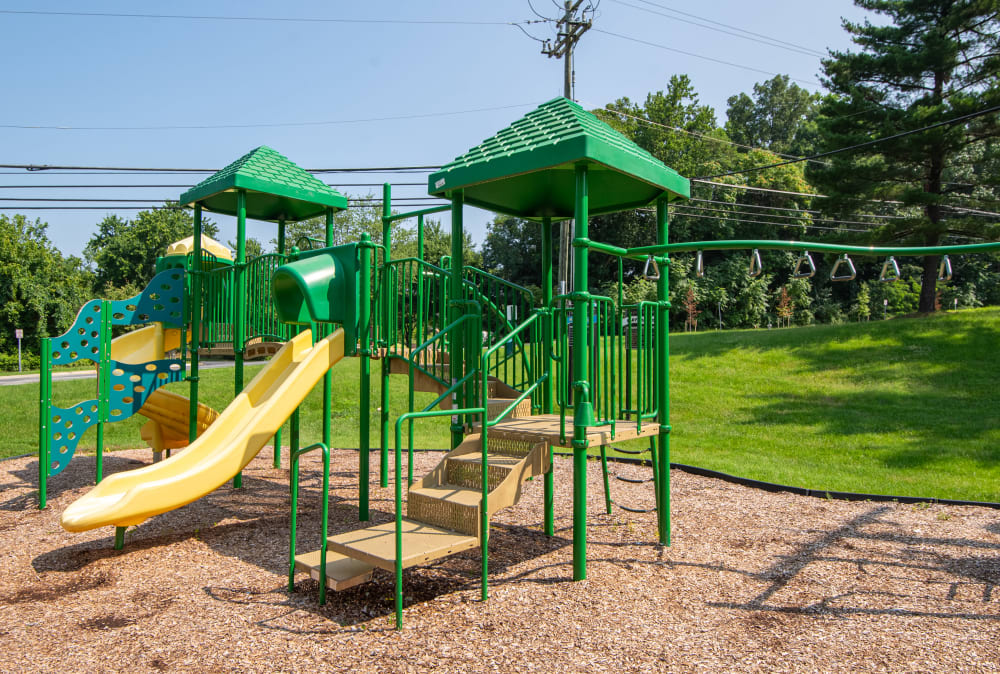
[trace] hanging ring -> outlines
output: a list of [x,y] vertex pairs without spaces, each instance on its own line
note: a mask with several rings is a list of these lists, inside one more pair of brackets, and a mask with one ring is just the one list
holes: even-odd
[[938,281],[950,281],[952,278],[952,266],[948,255],[944,255],[939,266],[938,275]]
[[762,271],[762,264],[760,254],[758,249],[753,249],[751,257],[749,273],[748,274],[750,278],[755,278],[761,275]]
[[[856,278],[856,270],[853,262],[845,252],[842,257],[838,259],[831,271],[831,281],[849,281]],[[848,273],[839,275],[837,272],[841,265],[846,263]]]
[[[796,279],[803,278],[812,278],[816,272],[816,268],[809,252],[806,252],[798,258],[793,272],[792,277]],[[803,264],[807,265],[807,270],[802,269]]]
[[893,282],[899,280],[900,276],[899,266],[892,256],[890,256],[883,265],[881,271],[879,280],[882,282]]
[[703,251],[697,251],[696,264],[696,277],[700,278],[704,277],[704,272]]
[[655,281],[660,279],[660,273],[657,262],[652,255],[647,257],[643,272],[643,278],[650,281]]

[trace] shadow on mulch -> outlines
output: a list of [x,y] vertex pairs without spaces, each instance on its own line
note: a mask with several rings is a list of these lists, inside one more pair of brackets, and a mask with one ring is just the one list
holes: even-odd
[[811,605],[792,607],[772,604],[768,601],[788,585],[805,567],[818,562],[848,563],[857,567],[860,573],[868,574],[866,567],[887,567],[941,572],[948,575],[964,576],[968,582],[954,581],[950,583],[949,598],[954,598],[959,585],[982,585],[982,601],[989,604],[1000,581],[1000,565],[985,566],[983,558],[973,555],[956,558],[930,552],[917,556],[902,554],[896,559],[875,559],[861,555],[856,556],[830,552],[831,547],[854,549],[851,539],[898,543],[913,549],[942,549],[1000,550],[1000,544],[964,539],[902,535],[886,532],[865,532],[863,527],[886,523],[881,517],[893,511],[889,506],[876,507],[837,527],[821,533],[819,537],[799,544],[796,551],[787,555],[780,555],[772,565],[756,573],[719,564],[704,564],[667,560],[663,564],[668,567],[694,567],[720,572],[735,573],[766,583],[766,588],[745,602],[707,602],[708,606],[752,611],[758,617],[767,613],[794,614],[823,618],[862,615],[910,616],[1000,621],[1000,616],[995,613],[920,611],[893,607],[884,609],[858,606],[839,606],[833,604],[850,598],[874,595],[890,596],[902,601],[918,597],[898,593],[867,591],[834,595]]
[[[21,511],[38,507],[38,482],[39,468],[37,459],[27,463],[24,467],[10,472],[18,481],[0,485],[0,494],[10,489],[26,490],[4,501],[0,501],[0,511]],[[47,483],[47,498],[51,501],[67,491],[94,484],[95,474],[94,470],[95,456],[86,456],[90,461],[71,463],[62,474],[49,477]],[[106,454],[104,458],[104,475],[130,470],[146,465],[144,461],[117,456],[113,454]],[[90,470],[82,470],[82,464],[88,465]]]

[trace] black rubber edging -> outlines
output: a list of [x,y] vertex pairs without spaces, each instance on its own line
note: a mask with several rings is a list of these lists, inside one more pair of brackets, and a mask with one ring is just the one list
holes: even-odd
[[[851,501],[894,502],[908,504],[923,503],[964,506],[971,506],[1000,509],[1000,503],[924,497],[884,495],[812,489],[778,484],[741,477],[705,468],[672,462],[670,468],[694,475],[717,479],[736,484],[773,493],[788,493],[817,498]],[[614,462],[639,465],[648,465],[652,462],[648,459],[637,459],[609,456],[606,460]],[[35,455],[35,452],[0,459],[1,462]],[[414,451],[422,452],[434,451],[443,453],[449,451],[444,449],[422,449]]]
[[[909,504],[920,503],[965,506],[971,506],[1000,509],[1000,503],[949,499],[929,497],[901,496],[859,493],[814,489],[784,485],[741,477],[705,468],[672,462],[670,468],[694,475],[717,479],[736,484],[773,493],[788,493],[816,498],[851,501],[894,502]],[[635,459],[608,456],[608,461],[645,465],[650,463],[650,459]]]

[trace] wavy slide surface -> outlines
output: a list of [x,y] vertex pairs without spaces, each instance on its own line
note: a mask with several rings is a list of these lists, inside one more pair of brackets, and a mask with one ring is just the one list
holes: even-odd
[[287,343],[220,415],[185,451],[161,462],[134,470],[109,476],[88,493],[69,506],[62,516],[62,526],[69,531],[82,531],[109,525],[120,527],[136,525],[151,517],[183,506],[211,492],[232,478],[248,464],[329,369],[343,358],[344,350],[344,334],[341,329],[312,345],[311,331],[306,330]]

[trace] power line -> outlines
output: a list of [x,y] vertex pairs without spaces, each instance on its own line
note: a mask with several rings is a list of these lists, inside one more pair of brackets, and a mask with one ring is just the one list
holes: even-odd
[[[597,28],[593,28],[594,31],[599,33],[673,52],[745,70],[767,75],[774,77],[780,75],[778,73],[728,61],[698,54],[679,49],[665,45],[644,40]],[[790,80],[807,84],[821,86],[821,84],[813,80],[806,80],[789,76]]]
[[763,39],[742,33],[748,32],[741,29],[729,30],[715,27],[694,21],[673,16],[649,8],[631,4],[622,0],[612,0],[618,4],[672,20],[704,28],[768,46],[786,50],[797,54],[816,57],[822,57],[826,55],[816,50],[786,43],[768,38]]
[[361,19],[310,17],[237,16],[133,13],[24,10],[0,10],[0,14],[18,15],[65,16],[99,18],[127,18],[150,19],[227,21],[258,22],[315,23],[364,24],[431,25],[485,26],[514,26],[518,24],[536,23],[532,21],[511,22],[505,21],[444,20],[432,19]]
[[[40,172],[53,170],[74,171],[102,171],[125,172],[158,173],[214,173],[221,169],[215,168],[158,168],[136,167],[82,166],[31,164],[0,164],[0,169],[21,169],[31,172]],[[304,169],[311,173],[386,173],[429,172],[442,168],[438,165],[426,165],[422,166],[367,167],[351,168],[326,168]]]
[[318,121],[234,124],[170,125],[144,126],[79,126],[57,125],[0,124],[0,128],[31,130],[88,131],[149,131],[172,130],[205,130],[294,127],[306,127],[407,120],[459,115],[536,106],[539,102],[527,103],[453,111],[413,114],[381,117]]
[[[0,189],[78,189],[101,188],[189,188],[191,184],[54,184],[56,185],[0,185]],[[331,187],[381,187],[384,183],[326,183]],[[391,186],[417,186],[426,187],[427,182],[393,182]]]
[[709,176],[703,176],[699,179],[707,180],[759,171],[816,159],[866,147],[908,136],[941,127],[955,124],[977,118],[1000,110],[1000,106],[993,106],[986,109],[929,125],[919,128],[845,147],[791,160]]
[[[771,210],[823,216],[823,212],[818,210],[791,208],[734,202],[730,202],[707,199],[691,198],[688,202],[695,202],[754,209]],[[905,216],[882,214],[862,214],[852,214],[852,217],[862,217],[892,219],[905,219]],[[859,224],[876,224],[874,223],[856,223]]]
[[[683,205],[676,208],[693,209],[703,211],[754,217],[759,217],[778,218],[784,220],[799,221],[798,217],[778,214],[748,212],[739,210],[739,205],[735,205],[736,208],[723,209],[700,206],[693,206]],[[826,218],[821,218],[814,221],[820,223],[834,225],[848,225],[865,226],[869,228],[865,231],[871,231],[879,227],[885,226],[885,223],[877,223]]]
[[[760,150],[765,151],[780,157],[791,158],[802,158],[800,156],[781,153],[765,148],[737,143],[731,140],[718,138],[705,134],[657,122],[616,110],[599,107],[594,107],[596,111],[607,113],[613,115],[619,115],[647,125],[671,130],[693,136],[705,140],[726,144],[748,150]],[[830,166],[827,162],[814,161],[822,166]]]
[[654,6],[669,12],[698,19],[706,22],[741,32],[749,35],[754,36],[793,48],[807,51],[820,56],[826,56],[823,53],[805,46],[794,43],[744,29],[739,27],[724,23],[711,19],[668,7],[649,0],[635,0],[644,4]]

